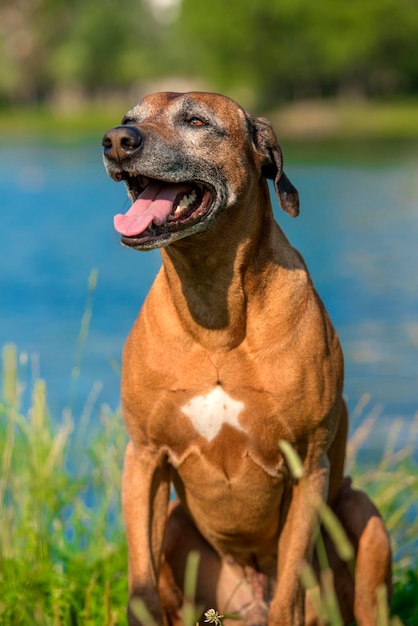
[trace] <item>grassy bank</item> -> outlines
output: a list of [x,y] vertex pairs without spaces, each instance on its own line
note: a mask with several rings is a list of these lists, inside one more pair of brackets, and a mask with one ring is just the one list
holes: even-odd
[[302,139],[309,140],[327,139],[352,140],[418,140],[418,101],[414,100],[383,101],[357,100],[341,100],[330,101],[303,101],[271,113],[271,118],[283,138],[294,140]]
[[45,382],[37,379],[33,385],[31,405],[25,413],[21,409],[22,384],[18,377],[18,360],[14,346],[8,346],[4,350],[0,407],[0,448],[1,452],[0,507],[0,620],[1,626],[34,625],[111,625],[124,623],[126,592],[126,549],[120,510],[120,479],[125,438],[119,414],[103,406],[100,411],[100,426],[95,437],[87,442],[88,412],[75,419],[68,410],[60,418],[52,419],[48,412]]
[[[125,623],[126,579],[126,547],[119,501],[122,460],[126,438],[120,414],[105,406],[100,409],[100,423],[95,435],[86,438],[90,408],[77,418],[67,410],[60,417],[48,415],[46,384],[41,380],[34,381],[30,406],[26,411],[21,405],[23,388],[18,372],[20,358],[13,345],[3,349],[2,388],[0,399],[0,623],[4,626],[31,625],[54,626],[98,625],[111,626]],[[359,469],[357,459],[358,453],[365,440],[373,435],[374,418],[371,414],[355,433],[350,444],[348,462],[356,483],[370,493],[381,510],[391,534],[395,564],[395,589],[392,612],[407,626],[418,624],[418,589],[416,543],[418,524],[415,507],[418,499],[418,475],[412,460],[412,445],[397,451],[396,442],[400,424],[395,424],[378,466]],[[384,615],[379,626],[388,626],[389,621]],[[337,626],[338,621],[329,621],[330,626]],[[401,621],[390,620],[393,626]]]
[[119,123],[129,103],[121,104],[119,106],[100,106],[86,105],[81,108],[77,108],[72,111],[63,111],[47,105],[41,106],[19,107],[0,109],[0,132],[5,142],[55,144],[77,144],[95,141],[100,138],[107,129]]
[[[282,140],[297,144],[301,142],[314,144],[357,141],[365,142],[378,141],[395,142],[418,141],[418,99],[376,102],[374,101],[341,99],[328,101],[318,100],[299,102],[265,113],[273,122]],[[37,141],[57,143],[75,143],[98,139],[106,129],[118,123],[125,112],[135,102],[127,101],[91,103],[85,103],[72,108],[58,108],[51,105],[23,107],[9,107],[0,109],[0,133],[6,141]]]

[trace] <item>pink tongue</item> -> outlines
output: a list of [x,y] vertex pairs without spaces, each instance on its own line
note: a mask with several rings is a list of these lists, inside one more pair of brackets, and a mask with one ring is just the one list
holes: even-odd
[[136,236],[144,232],[153,221],[156,225],[162,225],[167,219],[173,208],[173,204],[177,196],[190,190],[190,185],[180,184],[172,185],[168,185],[164,183],[154,183],[147,186],[144,190],[133,204],[126,214],[119,214],[114,217],[114,226],[117,232],[125,236]]

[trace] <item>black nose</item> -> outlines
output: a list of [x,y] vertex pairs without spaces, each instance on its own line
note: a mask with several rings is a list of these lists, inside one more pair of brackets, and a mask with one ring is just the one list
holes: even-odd
[[122,160],[125,158],[133,156],[140,149],[142,142],[142,137],[139,131],[135,127],[127,125],[122,126],[118,126],[112,129],[105,134],[102,141],[103,151],[106,156],[111,159]]

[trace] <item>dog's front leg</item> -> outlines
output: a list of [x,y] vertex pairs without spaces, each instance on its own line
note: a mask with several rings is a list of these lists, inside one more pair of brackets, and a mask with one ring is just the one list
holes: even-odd
[[126,448],[122,487],[122,501],[128,541],[129,561],[129,595],[128,618],[129,626],[137,626],[141,623],[136,614],[134,598],[141,599],[157,624],[164,624],[163,616],[157,589],[169,497],[170,479],[169,468],[165,454],[142,447],[138,449],[130,442]]
[[304,592],[300,580],[300,574],[303,563],[311,561],[315,537],[316,507],[318,500],[325,500],[328,486],[328,460],[324,458],[317,469],[308,474],[305,468],[305,477],[298,481],[292,488],[289,508],[279,540],[278,552],[279,556],[278,565],[277,587],[270,608],[268,626],[303,626],[305,622],[304,617]]

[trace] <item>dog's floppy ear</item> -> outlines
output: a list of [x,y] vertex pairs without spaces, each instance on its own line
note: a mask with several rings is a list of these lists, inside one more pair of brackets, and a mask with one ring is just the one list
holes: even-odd
[[257,118],[249,116],[252,129],[252,138],[257,152],[262,155],[262,172],[266,178],[273,180],[278,200],[282,209],[295,218],[299,213],[299,195],[296,189],[287,177],[283,170],[283,159],[282,152],[271,124],[266,118]]

